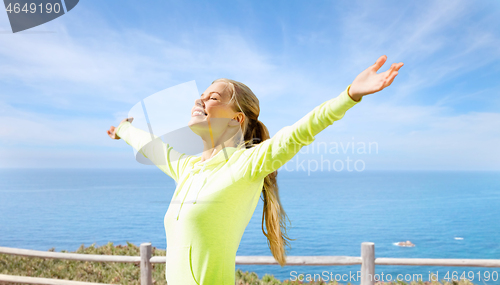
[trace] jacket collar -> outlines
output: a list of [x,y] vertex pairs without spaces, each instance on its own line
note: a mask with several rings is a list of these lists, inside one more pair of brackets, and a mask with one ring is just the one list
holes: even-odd
[[200,167],[200,168],[204,168],[210,165],[213,165],[221,163],[221,162],[229,160],[233,153],[239,149],[235,147],[226,147],[221,150],[214,156],[202,162],[199,160],[201,160],[201,156],[196,158],[194,166],[195,168]]

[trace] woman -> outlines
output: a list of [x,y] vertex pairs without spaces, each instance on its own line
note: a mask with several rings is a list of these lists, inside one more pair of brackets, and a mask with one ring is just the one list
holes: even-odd
[[[242,235],[252,216],[262,192],[264,203],[262,229],[274,258],[282,267],[286,264],[285,245],[289,245],[285,224],[286,215],[280,203],[276,179],[277,169],[291,159],[301,148],[313,142],[314,136],[337,120],[341,119],[349,108],[360,102],[363,96],[380,91],[392,83],[403,63],[393,64],[389,70],[379,74],[376,73],[387,59],[384,54],[371,66],[358,75],[352,83],[340,95],[321,104],[293,125],[283,128],[271,138],[265,125],[259,121],[259,101],[247,86],[237,81],[222,78],[214,81],[196,102],[191,112],[190,129],[202,138],[205,149],[200,157],[187,155],[177,152],[158,137],[130,125],[133,118],[124,119],[117,128],[112,126],[107,132],[112,139],[122,139],[152,161],[163,171],[178,183],[164,219],[167,241],[166,279],[169,285],[212,284],[235,284],[235,257]],[[263,230],[265,221],[267,233]],[[240,130],[243,138],[239,139]]]

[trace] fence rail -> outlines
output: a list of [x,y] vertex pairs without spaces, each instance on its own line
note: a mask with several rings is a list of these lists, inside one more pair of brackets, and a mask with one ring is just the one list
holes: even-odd
[[[419,258],[375,258],[375,252],[374,243],[364,241],[361,245],[361,257],[343,256],[287,256],[287,265],[293,265],[314,266],[323,265],[330,266],[361,265],[361,285],[375,285],[375,265],[383,265],[438,266],[500,267],[500,259],[441,259]],[[152,285],[152,263],[166,263],[166,257],[162,256],[152,256],[152,248],[151,243],[142,243],[140,246],[140,256],[121,256],[62,253],[32,250],[4,247],[0,247],[0,254],[19,255],[19,256],[45,258],[83,261],[102,262],[114,262],[133,263],[140,264],[141,274],[141,285]],[[29,284],[52,284],[87,285],[104,284],[100,283],[85,282],[57,279],[17,276],[0,274],[0,282],[7,282]],[[273,256],[236,256],[236,265],[278,265]]]

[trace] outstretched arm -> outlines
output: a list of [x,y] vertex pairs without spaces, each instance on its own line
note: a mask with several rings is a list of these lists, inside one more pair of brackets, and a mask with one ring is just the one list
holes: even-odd
[[188,155],[175,151],[169,144],[165,144],[160,138],[150,133],[137,128],[131,125],[133,118],[128,118],[123,120],[117,128],[112,126],[107,132],[110,137],[114,139],[123,139],[126,143],[130,145],[147,158],[151,160],[155,165],[177,182],[183,169],[185,166],[185,159],[189,157]]
[[308,145],[314,141],[316,135],[334,122],[343,118],[347,110],[361,101],[363,96],[377,92],[383,89],[391,84],[397,74],[403,63],[393,64],[388,71],[378,74],[376,73],[386,61],[386,55],[379,57],[376,63],[359,74],[352,83],[338,96],[323,103],[314,109],[294,124],[283,128],[271,138],[261,143],[255,147],[248,149],[245,155],[247,159],[247,166],[244,170],[250,178],[262,178],[278,169],[294,157],[302,147]]

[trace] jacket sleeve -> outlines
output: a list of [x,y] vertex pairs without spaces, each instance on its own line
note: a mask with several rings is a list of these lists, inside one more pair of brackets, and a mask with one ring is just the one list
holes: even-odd
[[247,149],[245,156],[248,162],[243,170],[252,179],[263,178],[281,167],[295,156],[302,147],[311,144],[315,139],[316,135],[334,122],[342,118],[347,110],[361,101],[355,101],[348,95],[349,85],[340,95],[325,102],[318,106],[298,121],[291,126],[286,126],[279,131],[271,138],[266,140],[254,147]]
[[154,163],[161,170],[177,182],[183,170],[186,166],[187,158],[192,157],[182,153],[180,153],[174,150],[170,145],[163,142],[160,137],[155,136],[155,135],[135,127],[130,122],[126,121],[119,125],[115,131],[116,134],[128,144]]

